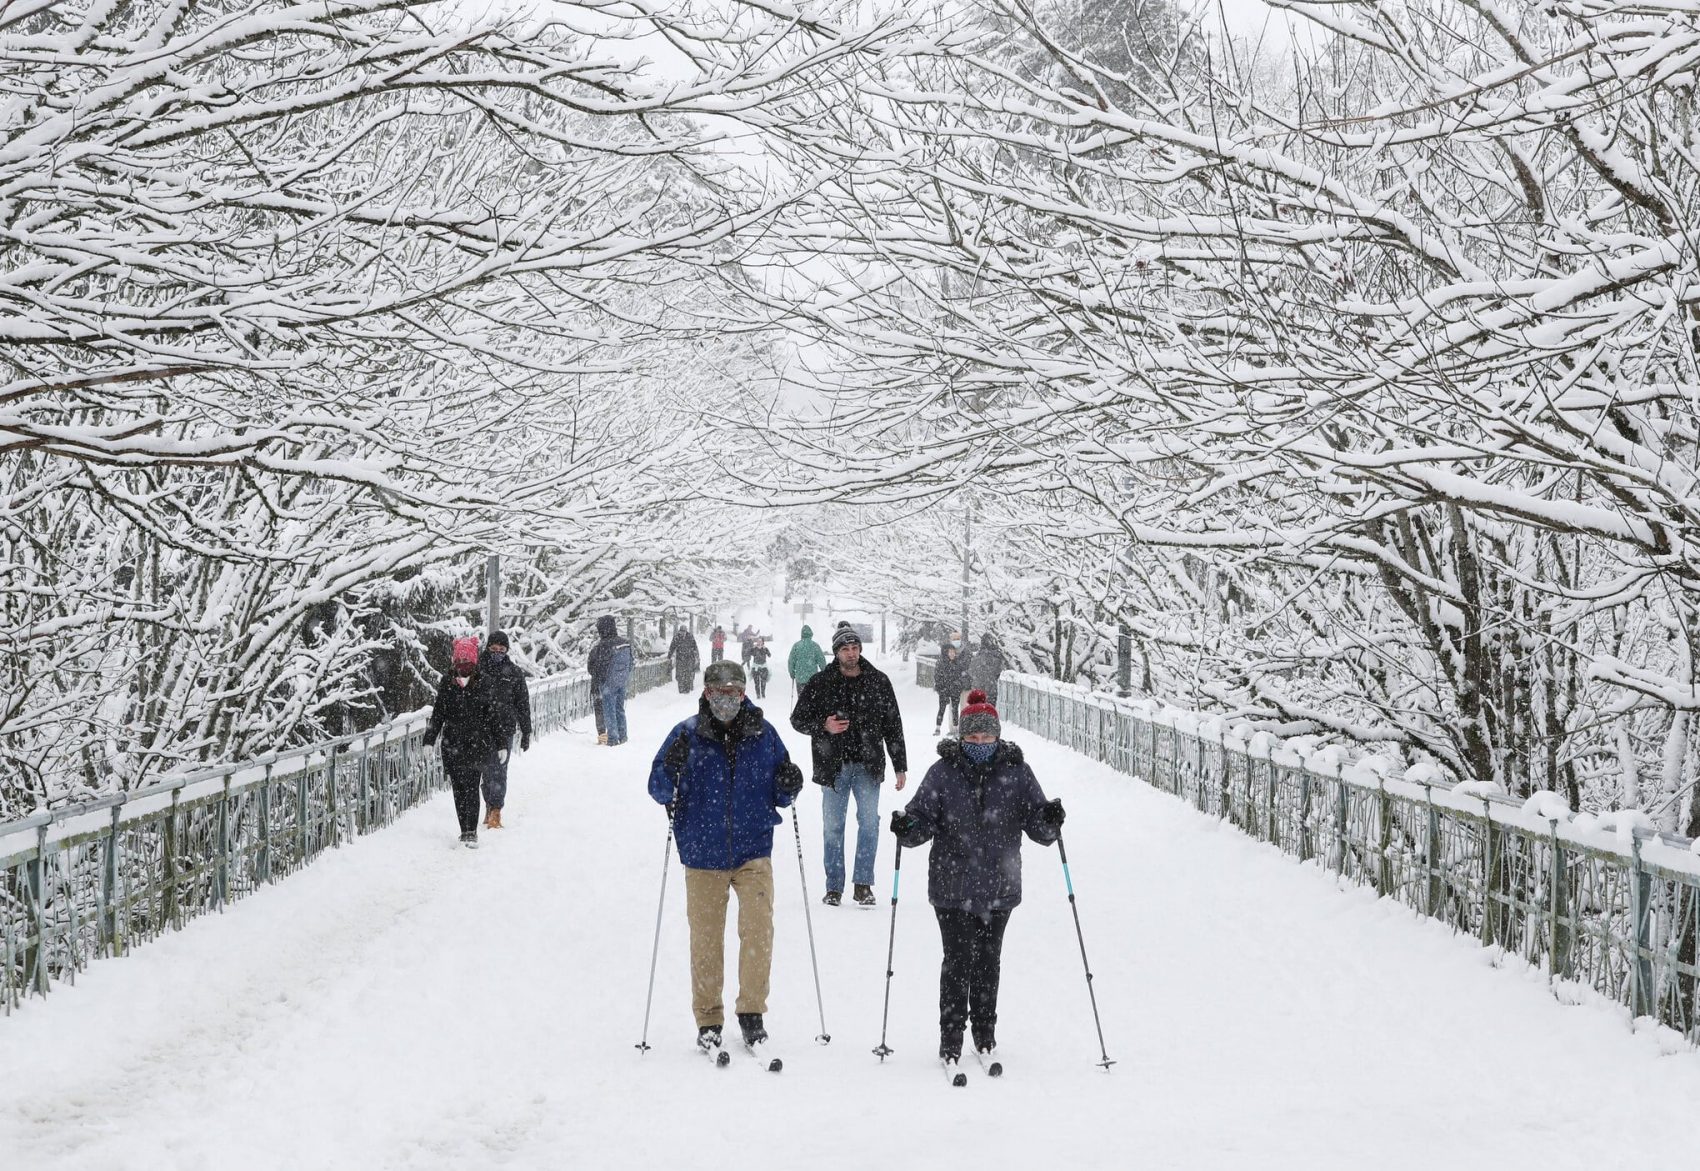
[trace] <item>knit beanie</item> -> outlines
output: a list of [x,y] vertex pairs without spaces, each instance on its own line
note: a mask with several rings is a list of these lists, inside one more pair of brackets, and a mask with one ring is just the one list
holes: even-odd
[[1001,722],[997,710],[989,701],[985,690],[975,689],[968,692],[967,701],[960,714],[958,727],[961,738],[978,733],[988,733],[1001,738]]
[[853,643],[859,647],[862,645],[861,638],[846,620],[839,623],[833,634],[831,643],[832,649],[835,654],[841,647]]
[[500,649],[504,652],[508,650],[510,645],[508,636],[504,631],[498,630],[491,633],[485,647],[490,650]]

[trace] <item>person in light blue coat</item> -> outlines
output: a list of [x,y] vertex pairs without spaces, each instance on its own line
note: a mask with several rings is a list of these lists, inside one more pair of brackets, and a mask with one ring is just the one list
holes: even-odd
[[777,732],[745,695],[745,675],[740,665],[724,660],[707,667],[697,714],[674,726],[654,757],[648,783],[650,797],[668,809],[680,861],[685,868],[686,908],[691,937],[692,999],[700,1047],[719,1049],[724,1021],[724,935],[730,891],[738,893],[739,987],[735,1010],[744,1042],[754,1047],[767,1039],[765,1027],[773,942],[773,829],[782,822],[778,810],[791,804],[804,785],[803,777]]

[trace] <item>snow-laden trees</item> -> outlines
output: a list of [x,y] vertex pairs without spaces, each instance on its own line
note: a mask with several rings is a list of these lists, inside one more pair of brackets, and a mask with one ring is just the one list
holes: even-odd
[[832,354],[836,420],[859,426],[863,448],[834,470],[834,491],[878,499],[989,482],[1038,501],[1061,496],[1052,542],[1119,542],[1135,566],[1122,590],[1165,592],[1209,591],[1190,632],[1225,707],[1359,738],[1392,737],[1466,775],[1651,807],[1668,826],[1690,822],[1695,761],[1696,410],[1694,261],[1696,16],[1684,6],[1566,3],[1542,7],[1420,0],[1406,5],[1290,3],[1330,35],[1292,83],[1275,86],[1196,25],[1180,21],[1132,68],[1025,3],[998,3],[997,27],[945,49],[888,61],[880,78],[833,95],[832,134],[792,135],[793,165],[834,167],[786,245],[813,254],[820,292],[759,284]]
[[0,816],[143,779],[180,764],[267,749],[371,718],[405,698],[434,628],[466,622],[472,575],[489,549],[509,554],[515,596],[540,626],[573,617],[603,594],[690,595],[689,562],[714,558],[713,527],[689,509],[702,454],[689,441],[696,404],[729,394],[744,354],[678,314],[697,297],[690,260],[712,263],[769,220],[791,193],[750,180],[726,161],[771,101],[851,63],[864,43],[762,2],[673,8],[626,0],[554,4],[537,20],[410,0],[23,2],[0,9],[0,542],[4,542]]

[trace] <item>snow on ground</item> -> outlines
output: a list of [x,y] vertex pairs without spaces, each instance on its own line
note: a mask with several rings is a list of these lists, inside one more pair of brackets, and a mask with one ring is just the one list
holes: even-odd
[[[938,948],[917,851],[898,914],[889,1062],[877,1062],[892,849],[882,833],[878,910],[813,906],[831,1045],[811,1043],[818,1029],[791,822],[776,836],[777,954],[769,1022],[787,1071],[767,1075],[746,1059],[717,1072],[693,1051],[679,867],[671,867],[649,1055],[638,1054],[665,825],[642,785],[654,745],[691,704],[670,688],[632,701],[630,746],[596,748],[589,724],[542,739],[514,768],[508,822],[475,853],[458,848],[447,795],[280,884],[121,960],[96,962],[79,980],[0,1023],[0,1165],[9,1168],[737,1168],[1082,1167],[1199,1168],[1589,1168],[1687,1164],[1700,1085],[1700,1057],[1630,1033],[1615,1012],[1558,1004],[1535,975],[1497,969],[1470,943],[1242,837],[1148,789],[1016,730],[1048,792],[1066,798],[1071,857],[1114,1070],[1102,1071],[1056,853],[1026,847],[1027,898],[1007,933],[1000,1037],[1009,1075],[953,1090],[934,1066]],[[893,662],[918,773],[930,759],[931,699]],[[800,802],[809,892],[820,897],[818,790]]]

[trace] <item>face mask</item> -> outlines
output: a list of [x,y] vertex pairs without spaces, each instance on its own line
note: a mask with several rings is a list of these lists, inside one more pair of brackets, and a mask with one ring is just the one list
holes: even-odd
[[962,746],[963,753],[973,764],[982,765],[988,762],[992,757],[998,746],[996,741],[989,743],[979,743],[963,741]]
[[505,650],[490,649],[488,652],[491,657],[498,660],[506,658],[507,653]]
[[722,723],[729,723],[737,716],[742,704],[742,696],[711,694],[706,698],[712,717]]

